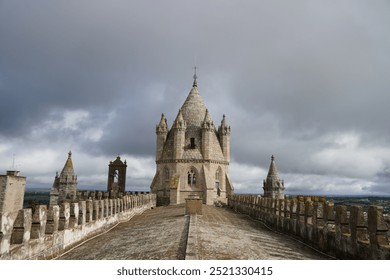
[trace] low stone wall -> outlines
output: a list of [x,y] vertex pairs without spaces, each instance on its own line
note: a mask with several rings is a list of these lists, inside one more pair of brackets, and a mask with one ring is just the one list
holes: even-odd
[[228,201],[228,206],[236,211],[250,215],[252,218],[260,220],[275,230],[289,234],[294,236],[313,247],[325,253],[340,259],[390,259],[389,233],[389,229],[383,215],[383,207],[379,206],[370,206],[367,212],[363,212],[362,206],[351,206],[349,210],[347,206],[341,205],[334,206],[333,202],[327,202],[324,197],[300,197],[288,199],[274,199],[251,195],[231,195]]
[[125,221],[146,210],[156,206],[156,196],[153,194],[142,194],[138,195],[126,195],[120,198],[112,199],[90,199],[81,201],[74,203],[65,203],[55,206],[38,205],[32,209],[24,209],[14,212],[5,213],[0,216],[0,260],[4,260],[13,259],[17,260],[26,259],[50,259],[57,256],[89,238],[105,231],[120,222]]

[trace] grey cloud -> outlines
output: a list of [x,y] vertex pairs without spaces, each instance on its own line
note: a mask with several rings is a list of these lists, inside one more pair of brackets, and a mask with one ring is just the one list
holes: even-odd
[[[280,168],[286,172],[301,174],[326,174],[325,165],[318,167],[311,157],[333,146],[323,138],[353,131],[361,138],[356,152],[371,152],[369,148],[387,149],[390,138],[388,119],[390,59],[389,4],[386,0],[373,3],[359,1],[319,2],[291,1],[217,1],[165,1],[163,5],[150,1],[117,1],[110,3],[101,1],[67,1],[57,2],[40,0],[36,1],[0,1],[0,136],[6,139],[23,138],[31,134],[34,128],[44,125],[49,120],[61,120],[62,112],[82,110],[90,114],[77,130],[46,130],[44,136],[56,143],[60,138],[76,143],[87,153],[98,155],[129,154],[153,157],[155,145],[154,130],[162,112],[166,114],[169,126],[190,90],[193,64],[198,64],[199,88],[217,126],[225,113],[232,128],[231,148],[233,161],[267,169],[271,153],[276,155]],[[95,143],[81,136],[88,127],[102,127],[103,134]],[[385,164],[390,164],[386,156],[378,156]]]

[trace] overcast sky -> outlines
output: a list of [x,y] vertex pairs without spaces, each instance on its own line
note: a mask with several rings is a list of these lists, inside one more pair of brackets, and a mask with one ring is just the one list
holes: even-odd
[[262,193],[262,180],[266,177],[271,155],[275,155],[280,177],[285,180],[286,192],[292,194],[355,194],[390,195],[390,1],[333,0],[316,1],[246,0],[140,1],[25,0],[0,0],[0,175],[14,165],[27,179],[27,186],[51,188],[56,171],[61,171],[70,149],[73,153],[73,162],[79,181],[78,189],[90,187],[106,189],[108,164],[118,154],[128,162],[127,190],[148,190],[155,171],[155,127],[164,112],[170,126],[191,88],[194,65],[198,66],[198,88],[217,126],[225,113],[231,128],[231,156],[230,173],[236,192]]

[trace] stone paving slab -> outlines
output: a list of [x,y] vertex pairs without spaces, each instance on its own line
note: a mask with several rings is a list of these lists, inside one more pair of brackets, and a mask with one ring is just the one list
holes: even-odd
[[145,211],[143,214],[133,217],[130,221],[122,223],[107,233],[97,237],[72,250],[58,259],[96,260],[123,260],[127,259],[140,260],[167,260],[184,259],[185,255],[189,218],[184,215],[184,205],[179,206],[159,207]]
[[[191,225],[190,242],[196,244],[192,249],[191,255],[204,260],[245,259],[287,259],[291,260],[312,259],[326,259],[322,255],[289,237],[269,230],[258,221],[256,221],[245,215],[236,213],[229,209],[203,205],[203,215],[197,215],[196,223]],[[185,216],[185,205],[172,206],[159,207],[145,211],[142,215],[133,217],[130,221],[120,224],[112,230],[85,243],[59,258],[60,259],[89,260],[93,259],[108,260],[123,260],[127,259],[140,260],[172,260],[185,259],[190,216]]]

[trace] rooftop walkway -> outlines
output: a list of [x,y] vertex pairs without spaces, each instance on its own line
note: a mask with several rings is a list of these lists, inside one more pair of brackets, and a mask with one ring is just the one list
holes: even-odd
[[109,260],[120,260],[127,259],[144,260],[161,259],[170,260],[185,259],[188,255],[187,236],[191,247],[192,259],[216,260],[235,259],[247,260],[252,259],[270,259],[274,260],[283,259],[293,260],[312,259],[318,260],[327,258],[323,255],[302,244],[288,236],[271,231],[260,222],[226,208],[203,205],[203,215],[189,217],[185,215],[184,205],[160,207],[148,210],[141,215],[137,216],[126,222],[119,224],[107,232],[90,240],[71,250],[57,259],[88,260],[92,259]]

